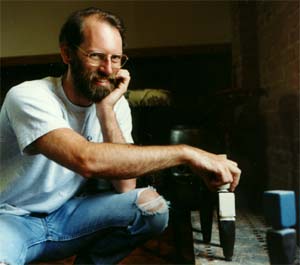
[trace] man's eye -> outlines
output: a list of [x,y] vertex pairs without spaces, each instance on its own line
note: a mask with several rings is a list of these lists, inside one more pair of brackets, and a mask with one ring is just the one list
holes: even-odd
[[105,59],[105,55],[100,53],[91,53],[89,54],[89,58],[90,58],[94,60],[104,60]]
[[120,62],[122,57],[119,55],[112,55],[111,58],[112,62],[117,63],[119,63]]

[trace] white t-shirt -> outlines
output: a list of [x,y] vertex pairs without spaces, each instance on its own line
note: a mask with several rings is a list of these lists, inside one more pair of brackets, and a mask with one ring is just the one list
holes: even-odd
[[[94,142],[103,142],[100,125],[96,115],[96,110],[94,104],[89,107],[80,107],[71,103],[66,96],[61,84],[61,78],[48,77],[43,79],[25,82],[10,89],[1,108],[0,121],[0,213],[9,213],[19,215],[24,215],[33,212],[49,213],[59,208],[77,192],[85,181],[83,177],[40,154],[36,155],[29,155],[24,152],[25,148],[41,136],[53,130],[60,128],[70,128],[82,135],[88,140]],[[131,113],[127,100],[123,96],[116,104],[114,109],[120,128],[128,144],[133,142],[131,135],[132,126]]]

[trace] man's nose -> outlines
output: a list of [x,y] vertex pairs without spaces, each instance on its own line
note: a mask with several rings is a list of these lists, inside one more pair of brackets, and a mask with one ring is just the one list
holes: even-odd
[[107,73],[105,74],[110,75],[114,72],[113,69],[111,60],[108,58],[106,58],[106,59],[102,61],[99,67],[99,70],[102,72]]

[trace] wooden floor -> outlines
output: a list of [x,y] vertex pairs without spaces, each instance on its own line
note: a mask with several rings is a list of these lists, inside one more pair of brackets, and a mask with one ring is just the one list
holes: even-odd
[[163,235],[147,242],[142,246],[136,249],[127,257],[118,264],[123,265],[139,265],[143,264],[147,265],[162,264],[173,264],[177,261],[174,260],[175,250],[172,237],[172,232],[170,227]]

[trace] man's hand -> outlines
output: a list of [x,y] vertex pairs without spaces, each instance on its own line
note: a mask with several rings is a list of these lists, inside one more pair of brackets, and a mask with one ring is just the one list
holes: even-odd
[[100,102],[96,104],[97,108],[100,112],[105,109],[107,109],[112,110],[117,101],[124,95],[127,90],[130,80],[130,75],[127,69],[120,69],[116,75],[117,85],[115,89],[107,96]]
[[238,167],[237,163],[231,160],[227,159],[226,155],[218,155],[211,153],[206,152],[202,150],[194,148],[190,148],[191,154],[190,152],[191,158],[188,163],[191,168],[193,172],[202,177],[204,181],[207,185],[210,190],[215,190],[222,185],[230,183],[230,191],[234,191],[239,182],[241,171]]

